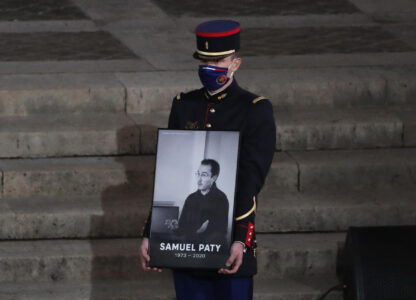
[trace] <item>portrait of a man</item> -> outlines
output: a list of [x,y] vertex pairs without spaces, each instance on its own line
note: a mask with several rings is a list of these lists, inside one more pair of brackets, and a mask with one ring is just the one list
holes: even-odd
[[189,195],[186,199],[179,220],[178,228],[175,233],[179,239],[195,242],[200,242],[209,243],[213,242],[218,243],[225,243],[227,234],[228,223],[229,203],[225,193],[218,189],[216,184],[220,171],[220,166],[216,160],[210,159],[203,159],[196,173],[197,190]]
[[233,229],[233,219],[238,163],[240,135],[239,131],[216,131],[159,129],[156,162],[154,191],[152,209],[152,224],[150,230],[150,252],[152,256],[152,265],[159,267],[216,269],[224,266],[229,255],[232,239]]

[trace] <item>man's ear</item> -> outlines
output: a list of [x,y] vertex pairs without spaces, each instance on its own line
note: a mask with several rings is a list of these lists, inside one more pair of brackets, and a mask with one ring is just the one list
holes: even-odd
[[212,177],[212,178],[215,183],[216,179],[217,181],[218,175],[215,175],[213,176]]
[[238,58],[235,58],[233,64],[232,68],[231,68],[233,72],[236,72],[239,68],[242,62],[242,59],[240,57],[236,57]]

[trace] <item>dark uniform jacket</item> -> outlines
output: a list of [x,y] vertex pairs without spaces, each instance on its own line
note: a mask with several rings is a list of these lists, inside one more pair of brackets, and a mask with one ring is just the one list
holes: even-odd
[[[215,182],[209,191],[205,196],[199,190],[189,195],[185,201],[179,221],[179,226],[175,233],[179,236],[183,236],[188,241],[193,241],[207,243],[213,243],[213,242],[225,244],[226,240],[228,225],[228,217],[229,205],[227,197],[222,191],[217,188]],[[207,227],[201,230],[202,225],[208,220]]]
[[[244,254],[243,262],[235,276],[250,276],[257,273],[257,264],[255,254],[256,243],[255,238],[255,209],[258,204],[257,196],[263,185],[271,163],[275,149],[276,139],[276,131],[272,105],[268,100],[240,88],[235,79],[229,87],[216,95],[210,96],[204,88],[181,94],[173,99],[169,122],[169,129],[188,129],[241,131],[241,141],[236,196],[235,200],[234,241],[241,241],[247,246],[247,250]],[[148,238],[150,230],[149,222],[147,222],[143,235]]]

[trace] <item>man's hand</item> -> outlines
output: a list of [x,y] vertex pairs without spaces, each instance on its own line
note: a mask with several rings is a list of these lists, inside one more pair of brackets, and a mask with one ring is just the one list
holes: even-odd
[[226,266],[228,267],[232,266],[231,270],[224,268],[219,269],[218,273],[225,274],[233,274],[237,272],[242,263],[243,259],[244,247],[241,243],[237,242],[234,242],[231,248],[230,252],[230,256],[226,262]]
[[151,268],[146,265],[146,263],[150,261],[150,256],[148,255],[149,239],[147,238],[143,238],[140,247],[140,251],[139,256],[140,254],[140,258],[142,269],[145,271],[151,271],[162,272],[162,269],[156,268]]

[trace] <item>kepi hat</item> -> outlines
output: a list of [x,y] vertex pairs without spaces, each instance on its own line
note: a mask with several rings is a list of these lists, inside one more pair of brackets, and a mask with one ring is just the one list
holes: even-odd
[[196,31],[196,36],[197,48],[193,55],[194,59],[207,60],[218,60],[239,51],[240,47],[240,25],[238,22],[230,20],[214,20],[212,21],[204,22],[197,26]]

